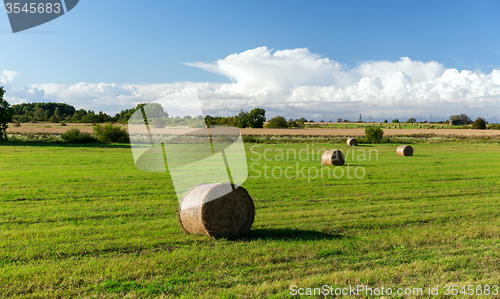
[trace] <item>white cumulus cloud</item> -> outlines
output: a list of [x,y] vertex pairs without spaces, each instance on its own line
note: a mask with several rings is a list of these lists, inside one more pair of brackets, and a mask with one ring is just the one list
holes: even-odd
[[[311,52],[306,48],[275,51],[264,46],[239,53],[235,53],[214,62],[194,62],[185,64],[230,78],[230,83],[197,82],[182,82],[158,84],[122,85],[111,83],[81,83],[68,85],[56,84],[33,84],[28,88],[7,92],[6,97],[14,103],[26,101],[50,101],[65,102],[80,108],[111,113],[132,107],[139,103],[150,102],[167,95],[195,88],[202,100],[205,113],[212,115],[225,115],[238,113],[240,109],[265,108],[269,116],[280,115],[287,117],[304,117],[320,120],[323,114],[326,120],[337,118],[356,120],[361,113],[366,121],[370,115],[377,120],[397,118],[404,119],[414,116],[418,120],[428,119],[431,113],[435,119],[445,119],[454,114],[465,113],[472,117],[484,117],[490,121],[500,121],[500,70],[494,69],[489,75],[475,71],[446,68],[443,64],[433,61],[423,62],[404,57],[394,61],[367,61],[354,66],[348,66]],[[17,72],[3,71],[0,76],[0,83],[9,88]],[[171,111],[176,111],[182,104],[172,103]]]
[[10,88],[11,85],[13,80],[18,74],[17,72],[6,70],[5,70],[0,73],[0,85],[5,87],[6,88]]
[[[466,70],[447,69],[440,63],[433,61],[428,62],[414,61],[407,57],[403,57],[395,61],[368,61],[352,68],[312,53],[307,49],[275,51],[262,47],[237,54],[233,54],[212,63],[190,63],[189,65],[201,68],[214,73],[226,76],[234,81],[214,90],[215,94],[235,96],[239,94],[246,97],[241,103],[250,103],[267,106],[274,114],[282,114],[296,117],[301,115],[318,117],[325,114],[329,120],[333,117],[356,119],[359,114],[376,118],[405,117],[427,118],[432,113],[435,119],[446,119],[452,114],[467,113],[474,117],[480,116],[498,120],[500,96],[499,70],[494,70],[489,74],[483,74]],[[219,105],[224,105],[223,101],[219,101]]]

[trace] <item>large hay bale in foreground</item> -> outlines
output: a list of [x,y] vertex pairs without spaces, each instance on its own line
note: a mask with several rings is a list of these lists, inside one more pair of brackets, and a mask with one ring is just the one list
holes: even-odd
[[347,141],[347,145],[352,146],[357,146],[358,144],[358,140],[354,138],[349,138]]
[[397,155],[400,156],[412,156],[413,154],[413,148],[410,146],[406,145],[402,145],[397,148]]
[[331,150],[323,153],[321,159],[321,165],[324,166],[339,166],[344,165],[345,161],[345,158],[343,153],[339,150]]
[[189,234],[206,235],[213,237],[237,237],[242,236],[249,232],[253,224],[255,213],[255,207],[252,199],[246,190],[240,186],[228,183],[221,183],[217,184],[201,184],[194,187],[185,193],[180,206],[179,220],[183,229]]

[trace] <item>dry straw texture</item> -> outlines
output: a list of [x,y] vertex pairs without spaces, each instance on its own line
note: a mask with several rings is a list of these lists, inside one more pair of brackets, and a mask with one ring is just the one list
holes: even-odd
[[402,145],[397,148],[397,155],[400,156],[412,156],[413,154],[413,148],[410,146],[406,145]]
[[345,161],[345,158],[343,153],[339,150],[331,150],[323,153],[321,159],[321,164],[324,166],[339,166],[344,165]]
[[[240,130],[243,135],[257,135],[280,136],[284,135],[299,136],[359,136],[364,135],[365,129],[350,128],[346,130],[345,128],[336,128],[292,129],[245,128]],[[93,133],[93,127],[88,124],[72,124],[68,123],[66,127],[59,124],[47,123],[30,124],[32,123],[22,123],[20,127],[15,127],[9,123],[8,134],[15,134],[44,133],[61,134],[72,128],[78,128],[82,132]],[[474,130],[452,129],[433,131],[433,134],[437,136],[500,136],[500,130]],[[416,127],[413,129],[397,130],[393,130],[388,127],[383,128],[385,131],[384,136],[410,136],[414,134],[421,134],[421,130]],[[165,130],[153,128],[152,131],[159,130]],[[128,129],[126,124],[121,126]]]
[[349,138],[347,141],[347,145],[352,146],[357,146],[358,144],[358,140],[354,138]]
[[242,187],[227,183],[222,184],[201,184],[194,187],[187,191],[181,203],[179,218],[182,227],[188,234],[207,235],[214,238],[221,237],[238,237],[247,234],[250,230],[254,221],[255,209],[253,201],[247,191]]

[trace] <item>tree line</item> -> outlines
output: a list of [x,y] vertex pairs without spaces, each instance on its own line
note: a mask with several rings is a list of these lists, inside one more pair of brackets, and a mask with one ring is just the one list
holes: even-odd
[[[63,103],[24,103],[11,106],[13,112],[12,121],[21,123],[38,122],[45,122],[58,123],[62,122],[73,123],[119,123],[124,124],[128,123],[134,112],[144,107],[146,114],[155,119],[164,119],[156,121],[156,125],[160,127],[168,125],[194,125],[200,123],[203,118],[207,126],[216,125],[227,125],[242,128],[263,128],[266,121],[266,111],[261,108],[255,108],[249,112],[242,110],[237,115],[224,117],[222,116],[198,116],[170,117],[160,104],[155,103],[145,104],[139,104],[134,108],[123,110],[113,116],[111,116],[101,111],[97,113],[91,110],[86,110],[82,109],[76,110],[74,106]],[[287,120],[281,116],[276,116],[268,121],[267,128],[287,128],[304,127],[307,120],[303,117],[299,119],[291,119]],[[449,120],[437,121],[432,123],[446,123],[459,120],[462,125],[469,125],[474,123],[471,118],[464,114],[450,116]],[[398,119],[391,120],[390,123],[416,123],[416,118],[410,118],[406,121],[401,121]],[[476,121],[481,120],[488,124],[484,118],[478,117]],[[338,122],[350,122],[346,119],[339,119]],[[427,123],[427,121],[420,121],[420,123]],[[385,124],[390,122],[384,119]],[[357,121],[357,123],[365,123],[362,121]],[[315,122],[311,120],[308,122]]]
[[190,125],[195,126],[204,119],[207,126],[214,125],[228,125],[243,128],[249,127],[254,128],[262,128],[266,119],[265,115],[266,111],[261,108],[256,108],[248,112],[242,110],[238,115],[226,117],[216,116],[215,117],[208,115],[206,117],[200,116],[169,117],[168,113],[159,103],[139,104],[133,108],[124,110],[112,116],[102,112],[95,113],[94,111],[82,109],[77,110],[74,106],[63,103],[23,103],[11,106],[12,114],[12,121],[21,123],[38,122],[45,122],[58,123],[62,122],[73,123],[130,123],[134,123],[140,120],[129,119],[138,110],[143,108],[148,118],[154,121],[153,125],[157,127],[164,127],[167,125]]
[[101,111],[97,113],[91,110],[79,109],[78,111],[74,106],[64,103],[24,103],[20,104],[12,105],[13,115],[13,121],[21,123],[36,122],[45,122],[58,123],[62,122],[75,123],[102,123],[106,122],[119,123],[126,123],[127,115],[129,116],[138,108],[124,110],[114,116],[111,116]]

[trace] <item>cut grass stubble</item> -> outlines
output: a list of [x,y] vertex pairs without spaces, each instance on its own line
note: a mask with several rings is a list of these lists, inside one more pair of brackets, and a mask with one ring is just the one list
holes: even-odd
[[[419,144],[412,158],[398,157],[395,153],[396,145],[364,146],[379,150],[378,160],[345,160],[352,167],[364,167],[366,174],[362,179],[336,178],[252,178],[252,171],[244,186],[255,201],[256,213],[253,229],[247,237],[234,240],[214,240],[201,236],[185,235],[177,221],[178,204],[168,173],[146,173],[135,169],[130,149],[120,147],[76,146],[0,145],[0,297],[105,297],[110,298],[135,297],[225,297],[289,297],[291,285],[307,287],[362,285],[392,287],[423,287],[448,284],[498,284],[499,268],[500,205],[498,144]],[[300,162],[301,167],[318,167],[320,155],[301,162],[295,157],[281,157],[278,150],[305,149],[305,144],[265,144],[252,150],[262,155],[266,152],[269,161],[252,161],[256,156],[247,145],[248,164],[261,162],[271,168],[285,168]],[[349,146],[336,144],[335,148],[348,152]],[[316,144],[316,147],[332,148],[327,144]]]

